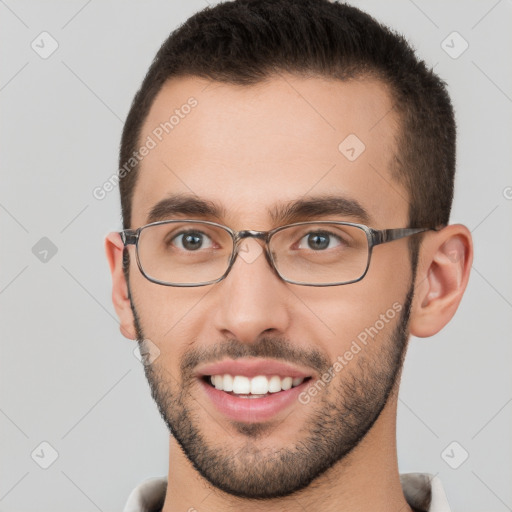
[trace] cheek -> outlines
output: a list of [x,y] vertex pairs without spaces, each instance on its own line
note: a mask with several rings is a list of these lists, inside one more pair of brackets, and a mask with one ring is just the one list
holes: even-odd
[[198,310],[196,306],[200,303],[202,296],[208,291],[197,288],[195,290],[164,286],[149,282],[141,274],[137,268],[133,269],[130,276],[132,298],[145,337],[155,341],[165,347],[167,340],[174,339],[179,335],[189,337],[193,335],[192,330],[197,321],[192,319],[194,310]]
[[302,324],[301,330],[309,332],[309,339],[319,344],[323,344],[326,351],[334,358],[343,354],[354,340],[364,340],[369,336],[373,339],[379,339],[388,334],[395,324],[397,311],[401,309],[401,300],[396,300],[397,294],[382,294],[373,296],[354,294],[333,294],[318,300],[314,304],[306,299],[304,301],[315,314],[297,311],[297,316]]
[[393,256],[382,254],[383,258],[374,258],[367,274],[362,281],[337,287],[313,288],[304,288],[295,292],[299,298],[294,313],[297,332],[306,332],[309,339],[323,345],[325,350],[334,358],[345,352],[354,340],[374,340],[381,339],[389,335],[396,324],[408,290],[410,278],[410,268],[408,260],[401,258],[398,262],[396,251]]

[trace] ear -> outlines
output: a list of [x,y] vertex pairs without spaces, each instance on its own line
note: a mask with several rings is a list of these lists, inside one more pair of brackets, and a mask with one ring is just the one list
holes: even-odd
[[437,333],[450,321],[458,307],[468,282],[473,258],[473,244],[470,231],[464,226],[460,224],[449,225],[437,232],[430,232],[425,236],[421,246],[415,283],[415,291],[409,325],[410,333],[417,337],[428,337]]
[[112,277],[112,298],[113,304],[120,321],[120,331],[127,339],[135,340],[137,336],[135,331],[133,313],[131,309],[127,285],[123,270],[123,253],[124,245],[118,232],[112,232],[105,239],[105,250]]

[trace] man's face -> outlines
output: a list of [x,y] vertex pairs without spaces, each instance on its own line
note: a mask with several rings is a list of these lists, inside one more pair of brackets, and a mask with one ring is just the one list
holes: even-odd
[[[266,498],[284,496],[307,485],[351,451],[367,433],[383,409],[392,390],[405,352],[412,277],[407,238],[375,247],[369,271],[362,281],[342,286],[314,287],[286,284],[272,272],[262,252],[255,259],[238,257],[228,277],[213,285],[185,288],[161,286],[146,280],[137,268],[133,252],[129,272],[130,290],[138,337],[157,345],[161,355],[144,368],[161,413],[177,442],[198,472],[216,487],[237,496]],[[269,230],[277,226],[268,213],[278,205],[314,196],[336,195],[358,202],[369,213],[368,225],[377,229],[408,226],[407,192],[391,178],[397,124],[385,86],[375,81],[329,81],[284,75],[257,86],[241,87],[187,78],[167,82],[155,100],[140,137],[141,144],[150,136],[158,143],[143,160],[133,198],[132,229],[148,223],[149,210],[172,194],[184,194],[219,204],[226,214],[221,219],[189,214],[171,217],[218,221],[235,230]],[[229,397],[249,412],[237,419],[219,410],[199,373],[206,364],[239,359],[279,360],[312,378],[301,385],[301,396],[266,416],[259,415],[250,403],[264,399]],[[154,131],[192,96],[198,101],[194,108],[181,110],[180,120],[159,142]],[[359,218],[333,213],[313,219],[360,222]]]

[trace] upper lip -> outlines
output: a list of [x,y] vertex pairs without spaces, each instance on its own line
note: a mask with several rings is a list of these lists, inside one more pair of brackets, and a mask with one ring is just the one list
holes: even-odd
[[312,376],[312,372],[304,371],[294,366],[279,361],[274,359],[259,359],[253,358],[249,359],[225,360],[209,364],[199,367],[196,373],[197,377],[228,374],[233,376],[240,375],[250,378],[261,375],[269,377],[276,375],[283,377],[302,377],[304,378]]

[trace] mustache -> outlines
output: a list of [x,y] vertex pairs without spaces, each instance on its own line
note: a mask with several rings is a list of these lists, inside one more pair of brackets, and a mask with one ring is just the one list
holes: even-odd
[[198,365],[215,362],[226,358],[235,359],[252,357],[274,359],[288,363],[292,363],[312,368],[322,375],[330,366],[330,360],[317,349],[303,349],[298,347],[285,338],[265,335],[260,338],[255,342],[250,344],[242,343],[235,339],[224,340],[209,347],[204,347],[188,350],[181,360],[180,369],[183,376],[190,376]]

